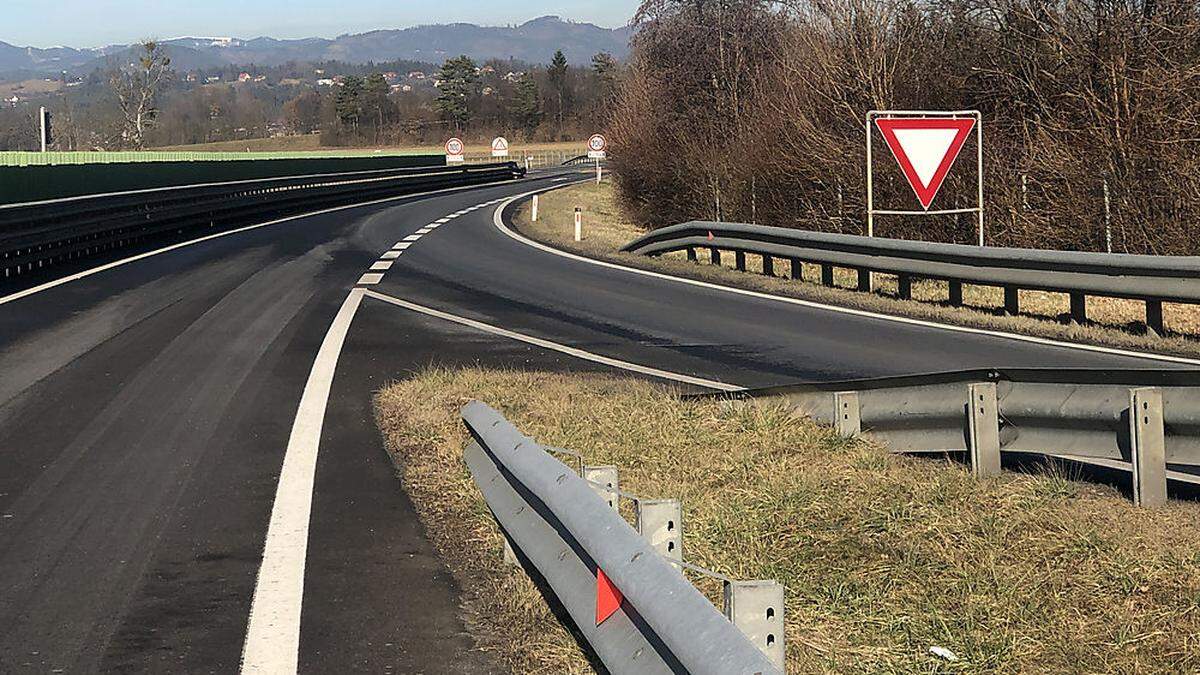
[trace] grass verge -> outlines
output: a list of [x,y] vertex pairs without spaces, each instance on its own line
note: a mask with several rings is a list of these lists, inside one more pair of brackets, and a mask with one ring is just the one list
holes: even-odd
[[[465,591],[467,621],[480,646],[516,673],[589,673],[582,654],[523,573],[499,565],[501,539],[461,459],[467,436],[457,412],[471,398],[488,402],[541,443],[586,451],[590,463],[619,465],[623,489],[650,497],[680,497],[684,503],[684,554],[689,561],[738,578],[775,578],[787,585],[788,672],[1196,672],[1200,667],[1200,518],[1196,504],[1174,503],[1159,511],[1137,510],[1110,488],[1073,482],[1062,475],[1006,475],[980,483],[954,463],[894,456],[868,441],[844,439],[781,408],[733,407],[717,401],[681,401],[669,387],[616,377],[433,368],[384,389],[377,397],[377,419],[422,520]],[[951,663],[929,654],[934,645],[952,651],[959,659]]]
[[[1165,303],[1164,312],[1168,336],[1146,335],[1142,302],[1107,298],[1088,298],[1089,323],[1081,325],[1068,322],[1069,300],[1066,294],[1021,290],[1021,316],[1003,315],[1003,290],[998,288],[964,285],[964,307],[948,306],[948,285],[943,281],[921,281],[913,283],[913,301],[899,300],[894,275],[874,274],[876,293],[861,293],[849,289],[857,284],[856,272],[838,268],[833,289],[812,281],[801,282],[783,278],[790,273],[790,262],[775,258],[774,276],[762,276],[763,263],[759,256],[747,256],[747,273],[735,271],[733,254],[722,255],[722,266],[710,265],[704,251],[700,251],[701,263],[690,263],[682,252],[653,259],[620,252],[620,248],[646,231],[623,215],[611,184],[588,183],[565,188],[540,196],[539,221],[532,223],[529,203],[521,206],[514,223],[523,234],[556,247],[632,267],[834,305],[959,325],[1082,343],[1200,358],[1200,306]],[[584,208],[584,241],[573,240],[573,213],[576,206]],[[805,280],[820,279],[819,266],[805,264]]]

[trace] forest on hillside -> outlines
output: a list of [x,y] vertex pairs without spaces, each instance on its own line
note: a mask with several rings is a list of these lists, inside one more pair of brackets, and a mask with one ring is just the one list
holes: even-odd
[[[616,174],[624,203],[638,220],[658,227],[694,218],[767,223],[858,234],[865,230],[865,114],[871,110],[981,110],[984,127],[988,244],[1104,251],[1165,254],[1200,255],[1200,6],[1193,0],[821,0],[645,0],[635,19],[634,53],[609,124]],[[972,244],[976,225],[972,217],[886,217],[876,220],[877,235]],[[878,200],[882,208],[913,208],[916,201],[881,142],[877,144]],[[973,206],[974,163],[961,160],[939,199],[942,208]]]

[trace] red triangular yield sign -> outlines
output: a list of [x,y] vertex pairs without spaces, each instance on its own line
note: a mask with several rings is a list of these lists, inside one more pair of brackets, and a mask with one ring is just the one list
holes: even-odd
[[877,118],[876,123],[922,206],[928,211],[943,183],[975,125],[974,118]]
[[597,569],[596,626],[601,625],[619,609],[623,599],[622,594],[600,568]]

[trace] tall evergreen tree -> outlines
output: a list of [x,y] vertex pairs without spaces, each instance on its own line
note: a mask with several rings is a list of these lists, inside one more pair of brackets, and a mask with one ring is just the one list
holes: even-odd
[[557,125],[557,134],[561,137],[567,110],[571,104],[569,88],[569,71],[567,59],[562,51],[557,50],[547,71],[547,76],[555,106],[555,117]]
[[471,107],[478,94],[478,74],[475,61],[464,55],[446,61],[439,72],[438,78],[441,82],[439,95],[437,99],[437,109],[443,119],[452,123],[456,132],[461,132],[471,118]]
[[524,74],[516,81],[512,107],[513,117],[522,128],[527,135],[532,135],[542,121],[542,112],[539,88],[535,79],[530,74]]

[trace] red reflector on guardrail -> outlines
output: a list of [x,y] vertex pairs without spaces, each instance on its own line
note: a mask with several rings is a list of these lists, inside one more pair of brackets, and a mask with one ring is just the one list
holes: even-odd
[[624,597],[621,593],[601,569],[597,568],[597,591],[596,614],[596,626],[600,625],[613,615],[620,607]]

